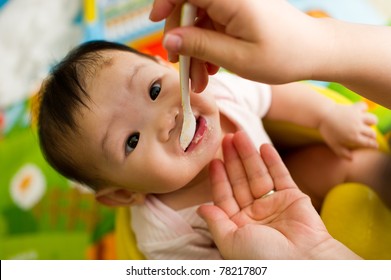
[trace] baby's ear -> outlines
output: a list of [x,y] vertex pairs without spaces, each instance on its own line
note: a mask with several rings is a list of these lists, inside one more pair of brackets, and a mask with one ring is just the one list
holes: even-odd
[[110,207],[129,206],[140,204],[144,202],[145,195],[140,193],[133,192],[129,190],[122,188],[110,187],[106,187],[96,192],[95,197],[97,201],[105,205]]

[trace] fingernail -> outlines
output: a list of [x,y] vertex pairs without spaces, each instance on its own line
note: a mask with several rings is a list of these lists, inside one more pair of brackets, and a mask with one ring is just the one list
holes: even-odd
[[163,46],[169,51],[174,52],[178,52],[180,49],[182,45],[182,39],[180,36],[173,34],[166,34],[164,37],[163,42]]

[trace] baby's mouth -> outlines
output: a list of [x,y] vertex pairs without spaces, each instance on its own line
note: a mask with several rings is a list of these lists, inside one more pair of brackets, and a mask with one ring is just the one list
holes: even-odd
[[195,133],[192,140],[189,145],[185,150],[185,152],[192,150],[192,148],[196,146],[202,139],[206,130],[207,130],[206,119],[200,116],[196,119],[196,128]]

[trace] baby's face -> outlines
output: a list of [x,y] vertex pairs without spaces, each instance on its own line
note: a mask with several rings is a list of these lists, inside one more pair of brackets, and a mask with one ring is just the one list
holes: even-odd
[[92,99],[88,103],[90,109],[82,108],[82,114],[77,120],[80,126],[81,136],[78,140],[77,153],[80,160],[92,168],[93,172],[116,186],[146,193],[165,193],[174,191],[188,184],[215,156],[220,146],[221,140],[221,134],[218,109],[211,94],[206,93],[191,95],[191,102],[193,111],[197,120],[197,127],[194,139],[186,151],[181,148],[179,141],[183,120],[183,113],[181,105],[179,79],[177,70],[166,64],[156,62],[129,52],[113,51],[105,51],[104,55],[111,61],[99,69],[94,77],[87,81],[87,91]]

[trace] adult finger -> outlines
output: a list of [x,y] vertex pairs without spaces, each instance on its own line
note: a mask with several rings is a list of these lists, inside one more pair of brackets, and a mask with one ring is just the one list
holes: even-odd
[[213,160],[209,166],[210,177],[212,189],[212,194],[214,203],[219,207],[230,217],[234,215],[240,211],[240,208],[236,201],[236,199],[234,198],[230,182],[226,173],[224,165],[220,160]]
[[204,219],[208,226],[208,228],[211,233],[216,244],[220,251],[223,256],[230,253],[225,251],[233,247],[229,244],[233,244],[233,238],[234,234],[238,227],[219,207],[212,205],[203,205],[198,208],[197,213]]
[[228,177],[231,184],[234,196],[238,204],[241,209],[246,207],[254,201],[254,197],[252,193],[250,188],[249,183],[245,169],[242,160],[237,151],[234,145],[232,140],[234,136],[233,134],[226,136],[223,140],[222,145],[224,160],[225,165]]
[[[242,4],[240,1],[232,1],[228,6],[226,0],[188,0],[188,2],[204,10],[215,20],[222,24],[226,24],[238,11],[241,8]],[[186,0],[155,0],[152,9],[150,13],[150,19],[154,21],[158,21],[162,20],[166,18],[172,13],[174,9],[183,4]]]
[[263,160],[267,167],[272,178],[274,182],[274,186],[277,191],[281,190],[294,188],[298,188],[296,184],[293,180],[287,168],[283,162],[280,156],[273,146],[269,144],[263,144],[260,148],[260,153]]
[[[171,14],[166,18],[164,28],[164,34],[165,34],[174,28],[179,27],[180,23],[181,13],[181,6],[179,5],[174,7],[173,6],[173,10]],[[168,60],[173,63],[178,62],[179,58],[177,53],[173,53],[169,51],[168,52]]]
[[257,72],[252,65],[244,62],[255,60],[250,53],[252,53],[251,48],[255,48],[255,46],[227,35],[211,30],[202,29],[197,27],[185,27],[181,28],[176,28],[168,32],[163,39],[163,46],[172,54],[179,54],[194,57],[207,62],[220,66],[249,79],[257,79]]
[[217,73],[220,67],[217,66],[213,64],[206,62],[193,58],[191,60],[191,67],[190,71],[191,83],[192,90],[197,93],[201,93],[205,89],[208,84],[209,79],[209,75],[213,75]]
[[203,91],[208,83],[209,77],[208,69],[206,68],[207,64],[203,61],[196,59],[191,59],[191,68],[190,72],[191,84],[192,90],[199,93]]
[[155,0],[149,16],[150,20],[155,21],[160,21],[166,18],[173,12],[175,8],[179,7],[187,0]]
[[258,198],[264,195],[270,191],[274,189],[273,181],[267,169],[267,168],[249,137],[244,131],[239,131],[234,135],[233,142],[236,149],[239,155],[245,171],[246,172],[246,176],[250,186],[250,190],[254,198]]

